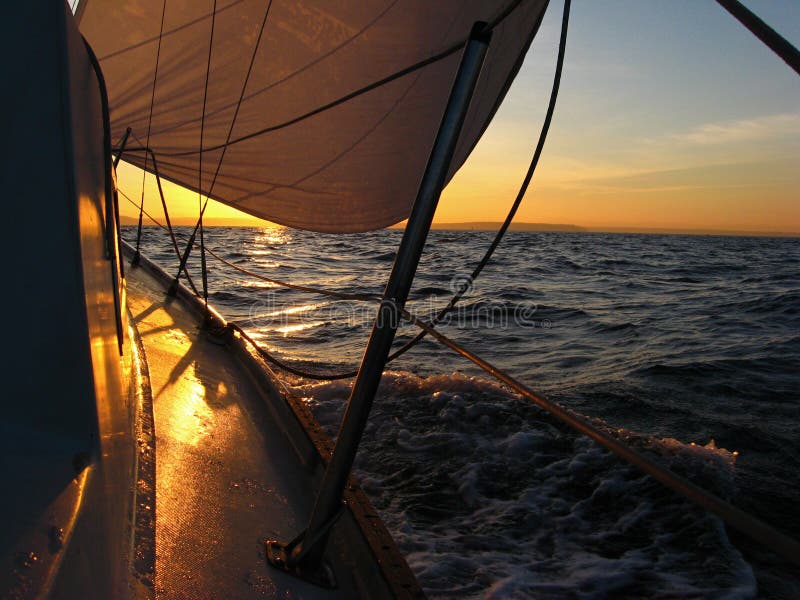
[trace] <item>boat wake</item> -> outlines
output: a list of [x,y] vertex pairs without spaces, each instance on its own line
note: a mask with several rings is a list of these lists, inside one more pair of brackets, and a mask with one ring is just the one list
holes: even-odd
[[[753,597],[757,589],[753,570],[728,539],[723,522],[699,509],[498,385],[482,379],[458,374],[421,377],[411,373],[394,371],[385,374],[356,463],[357,475],[428,594],[434,597],[598,597],[602,596],[672,598],[719,596]],[[671,439],[660,439],[614,429],[613,434],[719,495],[730,499],[735,493],[735,454],[709,443],[702,446]],[[294,386],[331,436],[335,435],[351,385],[343,382],[309,383],[297,380]]]

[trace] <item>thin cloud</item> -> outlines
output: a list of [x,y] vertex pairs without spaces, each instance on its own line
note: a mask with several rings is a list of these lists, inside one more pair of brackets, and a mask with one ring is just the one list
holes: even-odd
[[713,145],[771,139],[800,134],[800,114],[794,113],[779,114],[763,116],[750,119],[705,124],[684,133],[671,135],[671,139],[682,142],[699,145]]

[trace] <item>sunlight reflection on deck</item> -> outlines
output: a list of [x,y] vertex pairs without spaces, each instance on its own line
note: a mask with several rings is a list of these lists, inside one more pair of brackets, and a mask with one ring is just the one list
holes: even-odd
[[208,419],[212,418],[213,412],[206,402],[206,388],[197,376],[196,365],[192,365],[192,369],[187,369],[178,385],[183,388],[180,394],[173,397],[179,401],[173,401],[169,406],[168,421],[171,425],[171,437],[178,441],[195,447],[205,434],[205,424]]

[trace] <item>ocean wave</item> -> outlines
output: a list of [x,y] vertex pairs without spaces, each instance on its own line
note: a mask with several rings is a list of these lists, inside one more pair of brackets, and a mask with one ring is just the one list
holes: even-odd
[[[510,593],[534,597],[560,597],[566,594],[665,597],[726,593],[746,597],[755,595],[755,580],[751,569],[728,540],[721,523],[649,479],[494,383],[458,374],[422,377],[406,372],[388,372],[382,382],[357,464],[358,474],[430,597],[504,597]],[[734,494],[735,455],[710,443],[703,446],[616,430],[616,436],[721,494]],[[296,388],[328,431],[334,434],[351,385],[342,382],[297,384]]]
[[[800,442],[795,430],[800,384],[798,241],[715,237],[510,232],[464,302],[468,314],[479,315],[496,302],[507,317],[513,305],[535,306],[534,319],[552,327],[486,326],[451,329],[451,335],[491,362],[573,408],[630,431],[640,431],[657,449],[642,448],[705,486],[733,494],[738,505],[799,538]],[[753,595],[752,573],[730,546],[718,521],[706,519],[657,487],[650,488],[633,472],[543,416],[537,409],[485,381],[436,373],[477,370],[427,338],[394,364],[374,405],[358,467],[362,481],[396,536],[431,596],[468,597],[747,597]],[[380,293],[402,233],[397,230],[338,236],[287,230],[268,241],[259,229],[209,229],[207,244],[216,250],[225,245],[244,256],[241,264],[278,263],[282,279],[356,293]],[[309,297],[294,290],[235,289],[246,277],[215,264],[209,271],[209,287],[216,308],[255,331],[272,351],[311,370],[348,370],[358,365],[372,320],[372,305],[352,318],[347,304],[336,303],[337,312],[312,311],[307,318],[324,324],[284,333],[263,329],[250,318],[251,302],[268,294],[282,306],[305,306]],[[422,260],[415,284],[426,293],[448,297],[453,276],[470,272],[492,238],[492,232],[434,233]],[[345,384],[312,384],[287,376],[308,398],[319,418],[335,434],[349,387]],[[770,558],[754,560],[763,597],[800,597],[800,576]],[[142,231],[142,249],[176,273],[170,237],[154,227]],[[734,466],[703,462],[711,448],[691,448],[690,441],[705,445],[713,437],[720,445],[742,451]],[[657,440],[672,439],[688,455],[682,467]],[[191,254],[188,270],[199,283],[199,256]],[[394,347],[417,332],[404,325]],[[753,544],[735,542],[751,556]],[[135,241],[136,228],[122,232]],[[728,488],[732,476],[739,490]]]

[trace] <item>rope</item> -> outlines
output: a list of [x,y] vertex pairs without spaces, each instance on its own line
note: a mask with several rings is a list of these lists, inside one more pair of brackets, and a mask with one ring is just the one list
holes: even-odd
[[[208,247],[207,252],[213,257],[228,266],[251,277],[276,285],[300,291],[318,294],[346,300],[380,302],[380,298],[367,295],[349,294],[294,284],[266,277],[234,264],[220,256]],[[237,331],[251,343],[265,359],[282,369],[297,376],[315,380],[338,380],[352,378],[357,374],[357,370],[338,373],[316,373],[293,367],[277,358],[262,347],[245,332],[238,324],[229,322],[229,326]],[[142,211],[152,222],[163,230],[167,231],[166,227],[146,211]],[[137,206],[133,200],[120,190],[120,194],[132,204]]]
[[213,11],[211,17],[211,21],[209,45],[206,74],[204,84],[204,92],[201,115],[200,140],[198,162],[198,201],[201,259],[201,270],[203,290],[203,298],[207,311],[208,307],[208,289],[206,255],[204,236],[203,215],[205,207],[202,200],[203,178],[202,160],[203,156],[204,127],[210,72],[216,16],[217,0],[213,0]]
[[[157,162],[155,154],[148,147],[148,153],[151,158],[153,166],[153,172],[156,178],[157,186],[166,222],[166,228],[169,234],[177,257],[180,262],[181,255],[176,236],[173,229],[169,215],[165,197],[162,186]],[[200,294],[187,270],[185,273],[186,278],[196,296],[199,296]],[[133,138],[141,143],[135,133],[133,133]],[[138,234],[137,239],[141,236]]]
[[[146,142],[146,146],[149,147],[155,94],[160,58],[160,53],[164,30],[166,6],[167,0],[163,0],[161,20],[160,28],[157,47],[156,58],[148,120]],[[136,246],[136,253],[134,259],[134,263],[139,254],[142,228],[142,217],[144,208],[145,190],[145,184],[147,169],[148,154],[145,154],[145,160],[142,179],[142,188],[141,201],[138,222]]]
[[[535,151],[523,181],[515,199],[504,221],[486,252],[474,269],[469,279],[464,282],[448,303],[437,314],[431,322],[432,326],[438,324],[444,316],[450,312],[469,289],[488,263],[505,235],[526,193],[541,156],[554,111],[559,89],[565,53],[570,6],[570,0],[566,0],[562,20],[562,28],[554,77],[548,108]],[[290,283],[265,277],[228,261],[210,250],[208,250],[217,260],[242,273],[260,280],[300,291],[328,296],[346,300],[369,301],[379,301],[376,297],[340,293]],[[320,380],[328,379],[333,380],[349,378],[357,374],[357,370],[344,373],[314,373],[289,366],[262,349],[254,342],[266,359],[289,372],[299,376]],[[424,329],[411,340],[387,357],[387,363],[401,356],[418,344],[428,334]],[[517,6],[513,3],[496,20],[501,20]],[[189,247],[193,244],[194,233],[184,255],[188,256]]]
[[[561,32],[553,83],[547,110],[536,148],[523,181],[515,199],[505,219],[482,258],[473,270],[469,278],[462,283],[460,288],[451,299],[435,316],[430,323],[431,327],[437,324],[451,311],[469,289],[489,262],[509,227],[527,191],[537,166],[547,137],[554,112],[558,94],[562,72],[565,53],[571,0],[565,0],[563,12]],[[427,332],[423,329],[411,340],[388,357],[387,362],[399,357],[415,346],[426,336]]]
[[[144,46],[157,40],[159,36],[154,36],[125,47],[100,57],[100,62],[102,62]],[[166,38],[195,25],[209,18],[211,14],[205,14],[164,32],[163,35]],[[233,0],[233,1],[217,10],[218,15],[242,3],[245,0]]]
[[242,273],[265,282],[271,283],[280,286],[305,292],[323,295],[339,299],[380,303],[380,298],[376,296],[371,296],[359,294],[350,294],[295,284],[279,280],[266,277],[237,265],[221,257],[210,249],[207,249],[208,253],[224,264]]
[[358,374],[358,370],[334,374],[326,374],[312,373],[293,367],[288,364],[283,362],[267,351],[254,340],[236,323],[228,323],[228,327],[238,332],[244,338],[253,345],[262,357],[284,370],[297,376],[309,379],[324,381],[348,379],[354,377]]
[[[259,89],[250,92],[242,99],[246,101],[265,93],[283,83],[298,76],[314,66],[322,62],[346,46],[352,43],[372,27],[401,0],[390,0],[371,20],[367,22],[357,31],[350,36],[296,69],[272,81]],[[235,106],[234,102],[219,105],[206,116],[215,116]],[[161,134],[180,129],[193,121],[189,120],[176,123],[160,130]],[[221,13],[224,9],[220,9],[217,13]]]
[[[230,140],[241,105],[245,96],[246,90],[261,41],[273,0],[269,0],[262,21],[258,37],[251,56],[246,76],[243,83],[242,90],[233,115],[226,138],[226,144],[223,149],[214,174],[205,202],[201,208],[199,218],[191,236],[183,257],[179,257],[179,269],[175,279],[176,282],[185,268],[186,262],[193,246],[198,229],[202,226],[202,219],[208,204],[208,198],[213,191],[227,148],[227,144]],[[202,132],[201,134],[201,152],[202,150]],[[202,114],[205,114],[205,106]],[[201,185],[198,190],[202,189]]]
[[272,4],[272,0],[268,0],[257,39],[253,50],[246,75],[239,98],[234,111],[226,138],[226,142],[222,150],[209,190],[208,195],[211,195],[223,162],[232,133],[243,101],[254,64],[262,38]]
[[753,516],[743,511],[675,473],[592,425],[575,412],[537,395],[526,386],[498,368],[466,349],[426,323],[402,309],[403,317],[421,328],[441,343],[472,362],[480,368],[574,429],[596,441],[600,445],[704,509],[714,513],[735,528],[795,564],[800,565],[800,543]]

